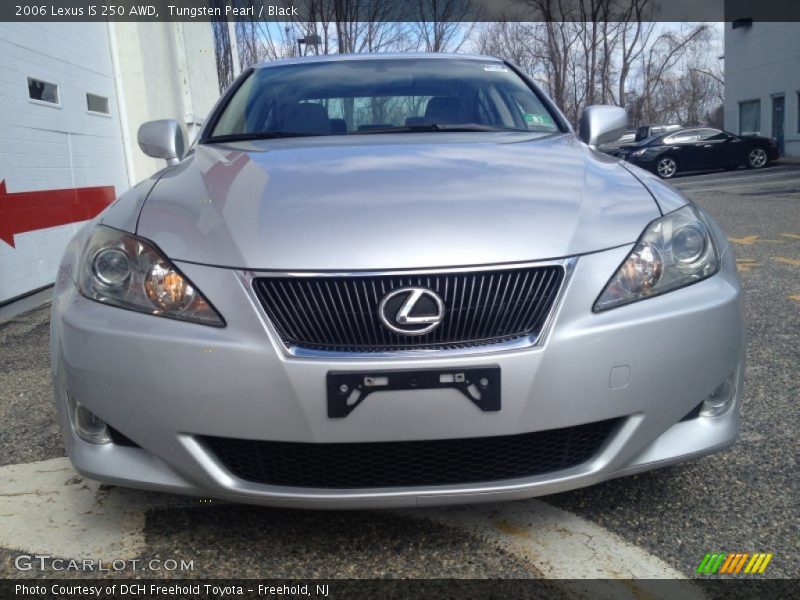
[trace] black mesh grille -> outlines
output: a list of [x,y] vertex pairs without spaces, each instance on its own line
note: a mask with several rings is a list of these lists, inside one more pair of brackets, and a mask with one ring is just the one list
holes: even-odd
[[113,443],[119,445],[123,446],[136,447],[140,447],[136,443],[131,440],[126,436],[114,428],[109,426],[108,428],[109,434]]
[[560,470],[575,466],[591,458],[607,438],[618,420],[609,420],[574,427],[508,436],[443,440],[366,443],[301,443],[258,441],[211,437],[201,438],[231,473],[244,480],[268,485],[320,488],[366,488],[473,483],[527,477]]
[[[311,349],[361,352],[447,348],[481,345],[538,335],[550,312],[564,276],[564,268],[556,265],[494,271],[369,276],[275,277],[255,278],[253,285],[258,297],[285,344]],[[380,321],[377,308],[385,295],[399,287],[420,286],[434,291],[443,299],[444,313],[440,325],[426,335],[408,336],[390,331]]]

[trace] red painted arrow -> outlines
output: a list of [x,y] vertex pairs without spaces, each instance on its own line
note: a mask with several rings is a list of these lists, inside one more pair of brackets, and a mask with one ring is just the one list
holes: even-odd
[[13,193],[7,193],[5,180],[0,180],[0,239],[14,247],[14,235],[22,233],[92,219],[115,199],[114,186],[106,186],[60,189]]

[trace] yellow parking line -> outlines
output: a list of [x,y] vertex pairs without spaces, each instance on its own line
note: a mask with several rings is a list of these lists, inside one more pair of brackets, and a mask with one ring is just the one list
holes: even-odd
[[775,261],[791,265],[792,266],[800,267],[800,259],[794,259],[781,256],[776,257],[770,257]]
[[800,303],[800,294],[792,294],[794,295],[789,295],[788,298],[790,300]]
[[754,268],[761,266],[760,263],[756,263],[754,259],[737,259],[736,262],[737,270],[743,273],[751,271]]
[[741,238],[736,238],[730,237],[729,240],[730,242],[742,245],[752,245],[756,244],[759,240],[758,241],[759,236],[755,235],[750,235],[752,236],[748,236]]
[[784,233],[780,235],[791,239],[800,240],[800,235],[787,233]]
[[757,235],[752,235],[739,238],[729,237],[729,241],[736,244],[745,245],[749,245],[747,246],[763,243],[775,243],[780,244],[785,243],[785,240],[762,239]]

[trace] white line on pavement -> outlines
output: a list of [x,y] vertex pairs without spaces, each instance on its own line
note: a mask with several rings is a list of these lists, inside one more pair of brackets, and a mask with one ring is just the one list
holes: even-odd
[[[546,578],[569,580],[561,583],[579,598],[637,600],[643,598],[667,600],[678,597],[689,600],[706,597],[697,586],[663,561],[605,529],[571,513],[554,507],[544,502],[534,499],[504,503],[436,508],[402,512],[409,516],[428,519],[469,531],[489,541],[527,563]],[[655,579],[673,579],[668,585],[653,583]],[[595,579],[586,587],[577,580]]]
[[0,546],[35,553],[70,559],[92,558],[105,560],[130,559],[138,555],[144,547],[145,512],[149,509],[172,504],[178,504],[183,500],[172,496],[114,487],[109,489],[76,473],[66,457],[38,462],[0,467]]
[[663,578],[683,578],[682,574],[662,561],[634,545],[627,543],[618,536],[574,514],[554,507],[538,499],[511,502],[398,511],[411,516],[425,518],[468,529],[499,543],[515,554],[528,560],[544,575],[555,578],[625,578],[634,577],[654,579]]
[[[655,586],[652,581],[562,582],[577,598],[654,598],[680,597],[689,600],[703,597],[697,587],[664,562],[606,530],[573,514],[536,500],[528,500],[498,504],[392,511],[405,516],[431,520],[473,533],[514,555],[548,578],[575,580],[588,579],[675,579],[671,587]],[[144,528],[146,511],[166,507],[180,508],[196,504],[191,500],[176,496],[105,486],[77,475],[66,457],[38,462],[0,467],[0,546],[28,553],[71,559],[93,558],[108,561],[133,558],[145,552]]]
[[765,182],[763,181],[757,183],[753,183],[741,185],[737,183],[732,183],[728,185],[700,188],[690,188],[684,187],[678,188],[683,191],[690,192],[701,192],[723,190],[754,187],[761,186],[767,186],[791,183],[795,183],[800,184],[800,178],[794,177],[795,178],[781,180],[771,179]]
[[732,183],[743,181],[767,181],[778,178],[784,177],[788,175],[800,178],[800,171],[788,173],[785,171],[778,173],[773,172],[759,175],[735,177],[727,176],[722,176],[713,178],[701,179],[687,179],[675,180],[672,184],[680,189],[684,189],[693,185],[705,185],[714,184],[718,182],[725,183]]

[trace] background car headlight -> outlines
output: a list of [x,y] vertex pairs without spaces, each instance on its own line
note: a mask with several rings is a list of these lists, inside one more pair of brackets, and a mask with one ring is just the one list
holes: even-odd
[[716,273],[719,268],[719,256],[708,227],[701,213],[693,205],[688,205],[650,223],[631,252],[601,293],[594,305],[594,311],[602,311],[668,292],[705,279]]
[[221,327],[225,325],[221,317],[191,282],[151,243],[130,233],[100,225],[95,228],[84,249],[79,278],[79,289],[81,294],[90,299],[107,304],[149,314]]

